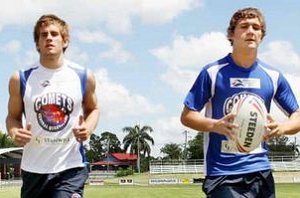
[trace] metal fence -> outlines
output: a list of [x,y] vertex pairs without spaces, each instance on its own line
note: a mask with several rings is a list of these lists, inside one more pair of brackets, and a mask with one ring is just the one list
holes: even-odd
[[0,191],[4,191],[17,188],[20,188],[22,184],[22,180],[20,179],[14,179],[6,180],[8,179],[3,179],[1,180],[0,178]]
[[[175,173],[173,174],[180,173],[203,173],[204,167],[204,162],[203,158],[198,160],[154,160],[150,162],[150,174],[166,174]],[[273,156],[270,160],[272,168],[275,171],[300,171],[300,159],[296,158],[297,159],[287,156]]]
[[180,173],[201,173],[203,172],[204,164],[203,160],[156,160],[150,162],[150,168],[149,166],[150,172],[150,174],[161,174]]

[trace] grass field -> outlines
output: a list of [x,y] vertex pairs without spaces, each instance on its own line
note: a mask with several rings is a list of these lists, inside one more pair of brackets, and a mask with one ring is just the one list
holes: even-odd
[[[189,178],[187,179],[203,177],[203,175],[195,174],[189,174],[151,175],[151,176],[147,173],[140,174],[135,174],[127,177],[134,180],[137,185],[132,186],[130,185],[118,185],[118,178],[105,179],[105,185],[99,186],[92,186],[86,185],[84,197],[87,198],[100,198],[104,197],[115,198],[204,198],[205,196],[201,188],[201,184],[188,184],[166,185],[148,185],[149,178]],[[276,192],[277,198],[296,198],[300,197],[300,183],[276,183]],[[10,187],[0,188],[0,198],[20,198],[20,187],[14,187]],[[284,181],[280,178],[288,178],[296,176],[300,177],[300,172],[273,172],[276,181]]]
[[[205,197],[201,189],[201,185],[177,185],[141,186],[130,186],[108,185],[102,186],[86,186],[85,191],[85,198],[99,198],[103,197],[118,198],[203,198]],[[300,193],[300,183],[296,184],[276,184],[276,190],[277,198],[298,198]],[[20,188],[15,187],[13,188],[0,190],[0,198],[20,198],[19,194]]]

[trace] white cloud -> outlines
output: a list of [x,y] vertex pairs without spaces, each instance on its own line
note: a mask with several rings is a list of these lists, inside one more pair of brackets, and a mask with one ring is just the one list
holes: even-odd
[[6,124],[0,123],[0,131],[4,133],[8,132],[7,131],[5,125]]
[[[298,103],[300,106],[300,92],[299,87],[300,77],[296,74],[290,74],[284,73],[286,74],[283,74],[287,79],[290,84],[291,87],[294,93],[296,98],[297,98]],[[271,114],[277,122],[282,122],[288,119],[274,103],[272,105]],[[298,131],[298,133],[294,135],[288,136],[292,142],[296,136],[297,140],[297,144],[300,144],[300,134]]]
[[32,17],[32,13],[30,13],[32,2],[28,1],[12,0],[10,1],[8,1],[2,2],[1,7],[2,8],[0,14],[0,29],[3,29],[4,26],[13,24],[17,24],[28,23]]
[[124,63],[131,59],[133,59],[133,55],[129,52],[123,49],[123,47],[121,43],[114,39],[110,37],[106,34],[100,31],[93,31],[95,32],[87,31],[81,31],[77,33],[77,35],[78,39],[82,42],[87,43],[97,44],[97,43],[105,45],[107,45],[109,49],[107,51],[101,52],[99,53],[99,57],[105,59],[111,59],[117,62],[118,63]]
[[39,55],[35,48],[27,50],[29,49],[24,50],[22,56],[18,55],[17,54],[14,58],[15,63],[16,61],[16,69],[25,68],[30,66],[35,63],[39,60]]
[[226,37],[223,33],[217,32],[209,32],[211,33],[206,33],[199,37],[190,36],[188,37],[180,36],[176,36],[171,46],[164,46],[157,49],[152,50],[152,53],[163,62],[170,67],[189,67],[199,69],[199,65],[201,67],[212,61],[214,61],[229,52],[231,48],[229,43]]
[[84,64],[89,61],[89,55],[85,52],[80,49],[80,47],[76,46],[71,46],[73,47],[69,47],[66,51],[66,57],[71,60],[75,62],[77,62],[81,64]]
[[284,75],[287,79],[290,84],[291,87],[298,101],[298,102],[300,106],[300,90],[299,88],[300,76],[294,73],[295,74],[284,74]]
[[97,71],[95,75],[97,79],[97,93],[99,100],[103,117],[116,119],[125,116],[127,118],[131,116],[143,116],[160,112],[165,111],[162,105],[153,104],[144,97],[140,95],[131,93],[122,85],[111,81],[109,78],[106,70],[102,68]]
[[[300,92],[299,87],[300,77],[293,74],[284,73],[283,75],[285,76],[289,83],[298,102],[299,105],[300,103]],[[288,119],[284,113],[274,104],[276,103],[272,103],[271,114],[275,119],[276,120],[280,121],[284,121],[284,120]]]
[[231,51],[230,45],[226,37],[223,33],[217,32],[213,32],[209,33],[206,33],[199,37],[189,36],[190,37],[176,36],[171,46],[163,46],[159,48],[151,50],[151,53],[155,56],[162,62],[166,64],[168,68],[166,73],[162,74],[163,81],[170,85],[175,91],[182,93],[186,93],[191,86],[196,77],[200,70],[203,66],[224,56]]
[[[281,71],[288,81],[300,105],[300,93],[299,86],[300,76],[299,78],[300,70],[300,56],[296,52],[291,43],[287,41],[273,41],[267,44],[267,50],[259,54],[259,56],[263,61],[272,66],[277,68]],[[283,121],[287,119],[287,118],[275,104],[272,105],[271,113],[277,121]]]
[[95,32],[97,31],[91,32],[93,31],[79,31],[77,34],[78,39],[83,42],[88,43],[95,43],[106,44],[113,45],[118,42],[116,41],[103,32],[99,31]]
[[271,65],[276,66],[282,71],[284,71],[290,73],[296,73],[300,74],[300,57],[295,51],[292,44],[290,42],[286,41],[271,41],[267,46],[267,50],[259,55],[262,59],[262,60]]
[[107,28],[111,31],[117,33],[129,33],[132,29],[132,21],[133,17],[140,17],[143,22],[148,23],[165,23],[170,21],[184,11],[192,9],[202,4],[203,0],[166,0],[157,2],[152,0],[116,0],[96,1],[68,0],[63,1],[57,0],[42,0],[44,1],[30,0],[23,1],[17,0],[10,0],[2,3],[2,9],[0,15],[0,28],[10,24],[15,24],[34,23],[41,14],[53,13],[58,15],[65,19],[66,21],[74,26],[86,27],[90,25],[100,24]]
[[[171,87],[175,92],[186,94],[192,86],[192,85],[196,78],[198,73],[197,71],[189,69],[185,69],[174,67],[168,67],[166,72],[162,74],[161,75],[161,79]],[[199,66],[199,70],[200,72],[200,67],[202,66]]]
[[160,1],[146,0],[142,0],[140,1],[141,5],[141,10],[140,14],[144,22],[153,23],[164,23],[169,21],[176,17],[179,13],[183,11],[193,9],[191,8],[203,5],[203,1],[197,0],[166,0]]
[[11,40],[2,47],[1,46],[1,51],[5,53],[12,54],[16,54],[20,51],[21,47],[21,43],[19,41],[15,40]]
[[121,44],[119,43],[114,44],[116,45],[111,46],[111,47],[108,51],[102,52],[100,53],[100,57],[106,59],[110,59],[114,60],[118,63],[126,63],[128,60],[133,59],[133,55],[130,53],[124,50]]
[[185,127],[181,124],[180,119],[180,115],[178,112],[178,116],[171,117],[167,118],[161,118],[156,121],[153,125],[154,132],[151,135],[155,141],[155,145],[152,148],[152,154],[150,155],[157,156],[162,156],[162,154],[160,154],[160,149],[166,144],[172,143],[181,144],[183,145],[185,142],[185,136],[183,132],[186,130],[190,132],[189,134],[188,132],[188,140],[191,140],[198,133],[193,130]]

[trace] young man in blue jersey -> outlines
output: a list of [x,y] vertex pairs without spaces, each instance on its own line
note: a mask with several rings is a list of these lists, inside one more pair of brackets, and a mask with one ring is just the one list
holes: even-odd
[[[272,99],[286,113],[289,118],[284,122],[277,122],[269,114],[267,126],[269,133],[265,137],[266,140],[277,136],[294,134],[300,130],[300,116],[299,107],[295,97],[287,81],[280,72],[265,64],[257,58],[258,48],[266,33],[266,27],[264,17],[258,9],[254,8],[245,8],[234,13],[231,19],[227,32],[227,36],[232,46],[232,52],[225,57],[213,63],[207,65],[203,68],[191,89],[187,95],[184,102],[185,106],[182,112],[181,121],[184,125],[191,128],[204,133],[205,180],[203,184],[203,190],[208,198],[238,198],[242,197],[253,198],[271,198],[275,197],[275,192],[274,181],[269,160],[268,161],[266,142],[262,142],[260,147],[249,153],[239,153],[235,147],[230,144],[234,138],[233,128],[238,126],[232,123],[234,116],[231,112],[232,105],[240,98],[250,95],[254,95],[264,101],[269,113]],[[207,109],[204,117],[199,112],[204,108]]]
[[[21,70],[12,75],[9,84],[9,92],[8,113],[6,121],[7,129],[14,142],[18,146],[24,146],[23,155],[21,164],[23,184],[21,190],[21,198],[57,198],[66,197],[79,198],[83,196],[84,184],[88,176],[88,172],[86,166],[83,145],[83,141],[86,141],[96,127],[99,116],[99,110],[95,90],[96,85],[94,76],[91,71],[72,62],[65,59],[64,53],[68,46],[69,42],[69,28],[65,21],[54,15],[43,15],[38,20],[34,28],[34,40],[40,57],[38,62],[30,66],[26,70]],[[23,123],[23,113],[25,119],[26,123]]]

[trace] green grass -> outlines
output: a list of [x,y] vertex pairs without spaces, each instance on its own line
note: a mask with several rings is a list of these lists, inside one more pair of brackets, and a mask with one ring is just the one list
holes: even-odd
[[[191,184],[173,185],[148,185],[149,178],[169,178],[186,179],[199,178],[204,177],[203,174],[173,174],[153,175],[149,175],[149,173],[143,173],[141,174],[137,174],[131,175],[126,178],[132,178],[137,185],[131,186],[124,186],[118,185],[119,178],[115,178],[105,179],[105,185],[101,186],[91,186],[87,185],[85,189],[84,198],[96,198],[100,197],[119,198],[119,197],[126,198],[206,198],[202,190],[202,185]],[[295,198],[300,197],[299,195],[300,183],[294,183],[282,184],[276,183],[276,198]],[[0,198],[20,198],[20,187],[12,187],[8,188],[0,189]],[[283,177],[298,176],[300,177],[300,172],[274,172],[273,174],[275,178]]]
[[299,197],[299,193],[300,183],[296,183],[298,184],[276,184],[276,194],[278,198],[295,198]]
[[[85,191],[85,198],[93,198],[102,197],[119,198],[119,197],[126,198],[175,198],[203,198],[205,197],[201,189],[201,185],[168,185],[136,186],[130,186],[108,185],[102,186],[86,186]],[[276,188],[277,198],[295,198],[299,197],[299,192],[300,184],[299,183],[295,184],[276,184]],[[0,198],[19,198],[19,192],[20,188],[15,187],[8,189],[0,189]]]
[[120,198],[118,197],[127,198],[172,198],[176,197],[185,198],[195,198],[204,197],[204,195],[201,191],[201,187],[199,186],[190,185],[186,186],[182,185],[172,185],[170,186],[108,186],[90,187],[90,186],[86,188],[85,195],[86,198],[95,198],[100,195],[103,197]]

